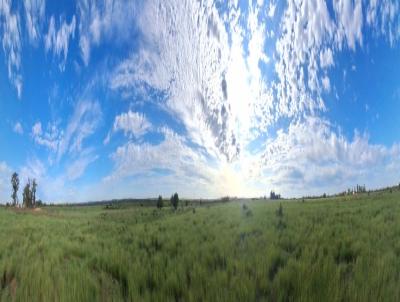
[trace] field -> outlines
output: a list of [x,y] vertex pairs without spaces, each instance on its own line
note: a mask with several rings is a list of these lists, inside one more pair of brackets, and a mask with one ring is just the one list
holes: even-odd
[[0,300],[33,301],[299,301],[400,301],[400,191],[328,199],[275,201],[236,201],[211,205],[183,206],[175,212],[168,207],[158,210],[154,207],[125,205],[118,209],[106,209],[102,206],[72,207],[45,207],[38,211],[19,211],[4,207],[0,209]]

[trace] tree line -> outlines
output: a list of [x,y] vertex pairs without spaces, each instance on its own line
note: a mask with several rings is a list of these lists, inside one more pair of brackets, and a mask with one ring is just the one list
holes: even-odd
[[[23,189],[22,194],[23,199],[22,202],[22,206],[29,208],[36,207],[37,205],[41,205],[41,202],[36,200],[36,194],[38,183],[37,185],[36,179],[32,179],[28,178],[28,180]],[[12,193],[11,197],[12,199],[12,206],[19,206],[18,193],[20,182],[18,173],[14,172],[11,177]]]

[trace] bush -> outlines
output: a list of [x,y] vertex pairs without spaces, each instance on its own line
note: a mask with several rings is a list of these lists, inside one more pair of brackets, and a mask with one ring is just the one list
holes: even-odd
[[111,210],[120,209],[120,205],[119,204],[111,203],[106,205],[105,205],[104,209],[107,210]]

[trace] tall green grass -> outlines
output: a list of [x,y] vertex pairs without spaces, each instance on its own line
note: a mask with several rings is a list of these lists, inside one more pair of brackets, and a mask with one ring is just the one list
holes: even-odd
[[[8,208],[0,208],[0,300],[33,301],[298,301],[400,301],[400,193],[396,192],[298,202],[242,201],[198,207],[184,207],[175,212],[168,208],[158,209],[125,205],[120,209],[106,210],[99,206],[87,207],[48,207],[39,212],[17,212]],[[277,212],[282,203],[282,215]]]

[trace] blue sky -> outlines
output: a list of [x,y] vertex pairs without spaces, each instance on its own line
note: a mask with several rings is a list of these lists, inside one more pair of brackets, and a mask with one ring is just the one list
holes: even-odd
[[285,196],[332,193],[360,184],[372,188],[399,183],[400,179],[400,50],[400,6],[397,1],[326,1],[319,0],[289,1],[187,1],[165,0],[130,1],[115,0],[85,1],[5,0],[0,3],[0,202],[9,201],[11,193],[10,176],[16,170],[24,184],[29,176],[38,180],[38,197],[48,202],[71,202],[114,198],[168,196],[177,191],[184,197],[261,196],[273,189]]

